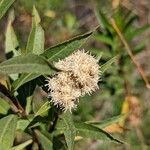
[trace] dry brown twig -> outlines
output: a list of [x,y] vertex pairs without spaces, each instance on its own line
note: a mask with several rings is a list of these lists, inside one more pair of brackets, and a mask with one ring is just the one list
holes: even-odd
[[125,48],[125,49],[130,57],[132,61],[136,67],[143,80],[144,81],[147,88],[150,89],[150,84],[144,72],[144,71],[140,65],[136,60],[129,45],[128,44],[125,38],[119,29],[114,19],[112,17],[110,21],[110,22],[112,26],[118,35]]

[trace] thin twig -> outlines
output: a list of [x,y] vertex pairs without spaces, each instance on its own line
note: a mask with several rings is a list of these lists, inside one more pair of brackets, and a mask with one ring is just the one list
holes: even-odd
[[118,35],[121,41],[125,47],[125,49],[133,62],[135,65],[137,69],[143,80],[144,81],[147,88],[150,89],[150,84],[148,80],[145,75],[144,71],[140,65],[136,60],[133,54],[131,49],[126,40],[119,29],[114,19],[112,17],[110,21],[111,23],[111,24]]

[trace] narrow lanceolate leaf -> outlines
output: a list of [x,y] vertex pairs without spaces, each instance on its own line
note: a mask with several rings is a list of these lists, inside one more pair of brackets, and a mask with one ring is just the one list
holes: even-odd
[[2,18],[9,8],[14,2],[16,0],[1,0],[0,3],[0,20]]
[[0,64],[0,73],[7,74],[24,73],[30,73],[45,74],[49,74],[53,71],[51,67],[49,65],[45,59],[40,56],[39,56],[32,54],[28,54],[26,55],[18,56],[5,61]]
[[76,132],[73,120],[72,119],[72,114],[70,112],[66,112],[63,116],[63,118],[62,118],[66,127],[66,131],[64,131],[64,133],[67,144],[69,150],[73,150],[74,146],[74,141],[76,134]]
[[83,35],[78,36],[74,38],[63,43],[57,45],[53,47],[48,48],[48,49],[41,55],[44,56],[50,61],[59,61],[57,60],[62,59],[66,57],[72,53],[73,52],[79,49],[84,43],[87,39],[93,32],[88,32],[90,33],[87,33]]
[[17,123],[17,117],[14,115],[10,115],[1,119],[0,120],[0,145],[1,145],[6,149],[8,149],[12,147],[15,136],[15,132]]
[[76,135],[76,131],[73,120],[72,119],[72,114],[70,112],[66,112],[61,116],[61,120],[58,121],[57,126],[56,128],[64,133],[64,134],[68,148],[69,150],[73,150],[75,137]]
[[116,56],[112,58],[111,59],[101,66],[101,72],[103,73],[108,69],[109,69],[114,62],[116,62],[118,56]]
[[102,34],[100,35],[95,35],[95,39],[100,42],[102,42],[109,45],[113,45],[113,40],[111,39],[112,38],[106,35]]
[[145,25],[139,28],[135,29],[132,30],[128,33],[127,38],[129,41],[132,40],[132,39],[146,31],[150,31],[150,25],[148,24],[149,25]]
[[10,108],[10,106],[6,100],[0,98],[0,114],[7,114],[7,113]]
[[25,73],[27,74],[23,74],[19,77],[21,78],[19,78],[13,82],[12,87],[13,87],[13,91],[16,91],[19,87],[25,83],[26,83],[40,76],[38,75],[40,74],[32,73],[29,74]]
[[5,39],[6,37],[5,42],[5,52],[7,53],[12,51],[14,55],[14,56],[18,56],[20,54],[18,50],[19,46],[19,45],[16,35],[12,26],[12,23],[14,19],[14,12],[12,11],[9,16],[8,24],[6,30]]
[[[63,43],[57,45],[53,47],[47,49],[42,55],[43,56],[49,60],[47,61],[55,61],[59,59],[60,58],[64,58],[82,46],[87,39],[93,32],[88,32],[90,33],[87,33],[83,35],[78,36],[74,38]],[[13,89],[15,89],[14,91],[16,90],[22,85],[40,76],[41,75],[37,74],[29,73],[31,74],[21,75],[21,77],[19,79],[15,81],[13,85]]]
[[104,14],[99,10],[97,9],[95,12],[96,17],[100,26],[103,30],[104,31],[110,31],[108,32],[113,33],[114,30],[110,24],[108,18],[104,15],[106,14]]
[[40,23],[40,18],[38,13],[35,7],[33,7],[33,13],[32,24],[32,28],[29,36],[27,45],[26,49],[26,53],[31,53],[39,55],[44,52],[44,31],[41,26]]
[[12,150],[22,150],[33,142],[31,138],[30,140],[26,141],[23,143],[16,146],[11,149]]
[[46,113],[50,108],[50,103],[48,101],[46,102],[41,106],[37,112],[36,111],[35,118],[37,116],[41,116],[45,114],[43,113]]
[[102,129],[113,124],[118,123],[119,123],[119,122],[123,117],[124,119],[124,115],[119,115],[108,119],[101,122],[87,122],[90,124]]
[[145,40],[141,41],[138,43],[136,45],[133,49],[133,53],[136,54],[140,52],[142,51],[140,50],[143,50],[147,43],[148,43],[149,39],[143,39]]
[[136,13],[129,12],[128,13],[125,18],[124,23],[125,21],[124,25],[123,29],[124,29],[125,32],[127,28],[134,22],[137,17],[138,16],[134,14]]
[[51,140],[39,131],[37,130],[35,130],[35,131],[37,138],[43,149],[44,150],[52,150],[53,148],[53,146]]
[[113,137],[113,136],[99,128],[96,127],[90,124],[82,123],[75,123],[75,125],[77,132],[77,136],[81,136],[81,137],[94,139],[105,140],[103,141],[107,140],[111,140],[118,143],[122,143],[121,141]]

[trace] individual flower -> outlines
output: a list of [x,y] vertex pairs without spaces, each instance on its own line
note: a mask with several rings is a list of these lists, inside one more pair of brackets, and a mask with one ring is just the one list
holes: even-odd
[[66,110],[70,110],[75,109],[80,96],[82,96],[88,93],[89,94],[98,89],[99,71],[99,66],[97,62],[98,62],[95,58],[83,50],[82,51],[78,50],[69,56],[62,60],[61,60],[54,64],[56,68],[57,68],[62,71],[57,73],[53,78],[48,78],[48,85],[47,83],[50,93],[49,91],[49,96],[50,96],[54,104],[55,105],[59,105],[62,109]]

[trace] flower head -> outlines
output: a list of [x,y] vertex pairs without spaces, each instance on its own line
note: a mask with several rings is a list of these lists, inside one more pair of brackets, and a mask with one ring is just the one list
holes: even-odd
[[98,84],[99,76],[99,65],[97,63],[97,59],[96,59],[92,56],[87,53],[83,50],[82,51],[78,50],[78,51],[65,58],[64,60],[60,60],[59,62],[55,63],[55,67],[62,70],[66,72],[70,72],[70,73],[78,85],[79,85],[83,95],[87,93],[90,93],[96,90],[98,87],[97,82]]
[[49,78],[48,82],[48,86],[50,91],[49,97],[50,96],[54,104],[54,105],[58,105],[65,110],[70,110],[70,111],[75,108],[76,108],[76,106],[75,101],[76,103],[79,97],[80,97],[81,93],[80,89],[76,88],[76,87],[73,80],[71,79],[69,74],[68,73],[60,72],[59,74],[52,78]]
[[55,67],[63,71],[61,72],[60,72],[54,77],[53,78],[49,78],[48,82],[48,86],[50,91],[50,95],[54,104],[54,105],[58,105],[62,107],[65,111],[69,109],[70,111],[75,108],[76,108],[76,104],[80,96],[84,96],[87,92],[89,94],[98,89],[98,85],[97,85],[99,78],[99,64],[98,66],[97,61],[94,57],[87,53],[83,50],[82,51],[78,50],[66,58],[55,63]]

